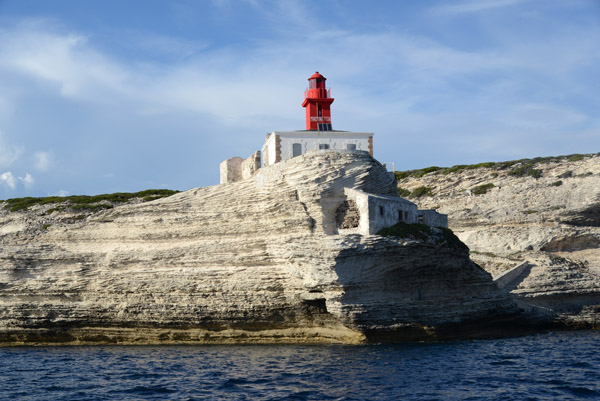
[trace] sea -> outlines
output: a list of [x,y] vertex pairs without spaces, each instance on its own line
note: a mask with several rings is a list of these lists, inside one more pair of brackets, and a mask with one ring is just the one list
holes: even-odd
[[389,345],[309,345],[116,346],[12,347],[0,348],[0,400],[318,400],[600,400],[600,331],[595,331],[549,333],[523,337],[485,340]]

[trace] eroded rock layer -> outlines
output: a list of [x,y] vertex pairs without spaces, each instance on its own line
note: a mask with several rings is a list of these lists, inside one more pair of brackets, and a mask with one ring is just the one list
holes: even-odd
[[35,206],[26,211],[0,211],[0,344],[166,343],[356,342],[388,340],[394,341],[435,338],[472,337],[498,333],[498,329],[528,327],[521,310],[491,281],[491,275],[471,262],[466,251],[447,242],[438,229],[426,240],[360,235],[337,235],[336,211],[345,200],[344,187],[356,188],[369,193],[392,195],[397,191],[395,181],[377,161],[362,153],[315,152],[262,169],[253,177],[239,182],[191,190],[151,202],[128,204],[100,212],[51,211],[49,206]]
[[563,322],[574,327],[600,328],[600,155],[574,155],[573,156],[526,160],[516,163],[485,163],[479,166],[460,166],[446,170],[439,170],[422,175],[418,174],[401,179],[399,185],[407,191],[422,187],[429,188],[428,195],[413,200],[422,208],[436,208],[439,212],[448,214],[450,227],[471,250],[471,257],[495,277],[525,262],[528,266],[506,286],[517,301],[549,309],[558,314]]

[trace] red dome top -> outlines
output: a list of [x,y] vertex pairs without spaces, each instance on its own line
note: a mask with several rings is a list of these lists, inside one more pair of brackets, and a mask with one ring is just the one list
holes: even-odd
[[312,76],[308,78],[308,80],[315,79],[321,79],[325,80],[327,79],[323,76],[317,71],[318,72],[315,72]]

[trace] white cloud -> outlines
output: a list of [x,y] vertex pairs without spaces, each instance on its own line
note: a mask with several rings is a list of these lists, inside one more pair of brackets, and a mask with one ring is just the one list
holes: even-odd
[[11,166],[15,161],[19,159],[24,150],[22,146],[14,145],[6,142],[3,137],[3,134],[0,130],[0,168],[5,168]]
[[460,2],[454,2],[433,8],[429,11],[434,14],[455,15],[469,13],[479,12],[512,6],[522,2],[525,0],[467,0]]
[[61,95],[70,98],[94,98],[99,101],[108,89],[113,91],[121,89],[125,73],[119,66],[89,46],[88,40],[84,35],[57,31],[55,27],[41,20],[23,22],[17,29],[0,31],[0,66],[14,70],[57,85]]
[[6,186],[12,190],[14,190],[17,188],[17,184],[19,183],[23,184],[26,188],[30,188],[35,182],[34,178],[30,173],[26,173],[24,177],[16,176],[10,171],[0,174],[0,183]]
[[62,190],[62,189],[55,193],[50,196],[59,196],[64,197],[68,195],[69,195],[70,192],[66,190]]
[[53,153],[45,151],[39,151],[34,154],[34,167],[38,170],[43,171],[47,171],[52,164],[53,162]]
[[13,174],[11,174],[13,173],[9,171],[1,174],[0,175],[0,183],[1,183],[9,187],[9,188],[14,190],[16,187],[17,180]]
[[25,177],[18,177],[19,181],[21,181],[26,187],[30,187],[34,184],[35,180],[34,180],[33,176],[28,173],[26,173]]

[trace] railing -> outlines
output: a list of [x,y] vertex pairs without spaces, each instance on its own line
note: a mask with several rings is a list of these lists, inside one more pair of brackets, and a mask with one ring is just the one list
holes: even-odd
[[330,123],[331,121],[331,117],[323,117],[311,116],[310,119],[311,121],[322,122]]
[[332,97],[331,92],[331,88],[307,88],[304,94],[305,98],[330,98]]

